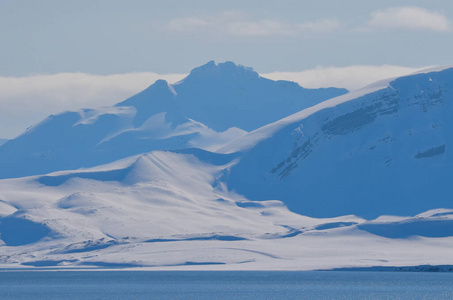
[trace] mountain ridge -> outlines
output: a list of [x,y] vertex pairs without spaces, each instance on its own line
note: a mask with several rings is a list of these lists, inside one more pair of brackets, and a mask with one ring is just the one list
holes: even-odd
[[[26,131],[21,135],[0,147],[0,164],[4,166],[0,171],[0,178],[19,177],[47,173],[59,170],[89,167],[110,162],[129,156],[154,150],[167,150],[197,147],[209,150],[215,150],[237,138],[245,134],[247,130],[256,128],[269,120],[275,120],[285,115],[287,111],[293,112],[334,95],[345,93],[342,89],[331,89],[309,90],[289,82],[278,82],[263,78],[249,68],[236,65],[231,62],[221,64],[209,63],[196,69],[183,80],[172,85],[163,80],[158,80],[143,91],[111,107],[89,109],[52,115]],[[281,103],[293,103],[287,107]]]

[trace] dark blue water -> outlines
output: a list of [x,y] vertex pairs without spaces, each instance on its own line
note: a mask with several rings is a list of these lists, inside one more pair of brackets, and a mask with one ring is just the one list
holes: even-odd
[[366,272],[174,272],[108,271],[103,272],[63,271],[35,272],[19,271],[2,271],[0,275],[0,299],[453,299],[453,273]]

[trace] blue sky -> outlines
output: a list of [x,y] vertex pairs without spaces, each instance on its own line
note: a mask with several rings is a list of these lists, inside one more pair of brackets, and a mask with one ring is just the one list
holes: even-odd
[[194,0],[190,1],[100,0],[63,1],[59,0],[0,0],[0,121],[0,138],[12,138],[48,115],[84,107],[95,107],[114,104],[145,88],[159,78],[164,78],[172,82],[179,80],[193,68],[212,60],[219,62],[230,60],[251,67],[267,78],[293,80],[305,87],[313,88],[331,86],[355,89],[379,79],[408,74],[424,67],[453,64],[453,0],[424,1],[418,0],[382,0],[376,1],[338,0],[220,1]]
[[[259,72],[288,71],[298,71],[319,66],[378,65],[387,64],[417,67],[428,65],[451,64],[453,5],[451,0],[421,1],[414,0],[408,1],[359,1],[355,0],[281,1],[178,1],[108,0],[48,1],[0,0],[0,39],[3,46],[0,50],[0,76],[21,76],[40,73],[79,72],[106,74],[145,71],[161,73],[186,73],[192,68],[213,59],[217,61],[230,60],[253,67]],[[405,19],[398,23],[395,18]]]

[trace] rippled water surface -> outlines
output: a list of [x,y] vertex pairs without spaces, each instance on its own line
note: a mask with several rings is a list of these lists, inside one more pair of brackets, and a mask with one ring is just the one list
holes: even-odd
[[264,271],[260,272],[206,272],[190,271],[178,272],[112,271],[1,271],[0,276],[0,299],[194,299],[453,299],[453,273],[367,272],[289,272]]

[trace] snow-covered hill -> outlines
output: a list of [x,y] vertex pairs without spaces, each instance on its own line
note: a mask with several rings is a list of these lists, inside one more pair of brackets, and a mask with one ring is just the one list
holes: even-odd
[[453,244],[453,210],[435,210],[413,217],[381,217],[372,221],[349,215],[335,218],[316,219],[292,213],[279,201],[254,202],[227,190],[220,180],[237,158],[236,154],[224,155],[194,149],[175,152],[158,151],[129,158],[111,164],[78,171],[66,171],[24,178],[0,180],[0,268],[54,267],[63,268],[102,268],[149,267],[155,269],[323,269],[347,267],[386,266],[411,266],[423,264],[453,264],[451,248]]
[[0,139],[0,146],[7,142],[9,140],[5,139]]
[[0,147],[0,178],[19,177],[46,173],[59,170],[68,170],[99,165],[144,152],[194,147],[209,150],[215,150],[252,130],[326,99],[345,93],[345,89],[305,89],[293,82],[269,80],[261,77],[251,69],[229,62],[218,64],[210,62],[195,69],[183,80],[171,86],[165,80],[159,80],[142,92],[112,107],[96,109],[87,109],[53,115],[31,128],[21,135]]
[[365,88],[327,101],[252,132],[222,149],[224,153],[241,151],[246,154],[232,170],[227,182],[230,188],[252,200],[278,199],[287,204],[290,210],[305,215],[317,217],[328,217],[349,214],[372,218],[385,214],[404,215],[414,215],[433,208],[453,208],[451,185],[453,159],[448,151],[453,142],[453,67],[440,70],[434,70],[378,83]]

